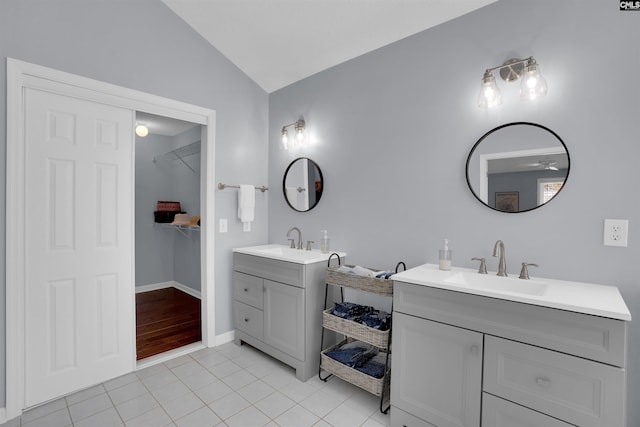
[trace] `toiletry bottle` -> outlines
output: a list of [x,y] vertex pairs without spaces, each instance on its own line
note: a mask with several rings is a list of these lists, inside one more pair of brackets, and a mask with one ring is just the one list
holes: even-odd
[[444,238],[443,248],[439,250],[439,269],[447,271],[451,270],[452,256],[452,252],[449,248],[449,240]]
[[327,230],[321,230],[321,234],[320,247],[322,253],[328,253],[330,249],[329,246],[329,241],[328,234]]

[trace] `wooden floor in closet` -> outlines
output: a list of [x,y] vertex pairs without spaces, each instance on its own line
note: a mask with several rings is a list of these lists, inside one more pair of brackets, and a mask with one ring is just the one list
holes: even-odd
[[201,340],[201,300],[192,296],[173,287],[136,294],[136,338],[137,360],[143,359],[157,354],[193,343]]

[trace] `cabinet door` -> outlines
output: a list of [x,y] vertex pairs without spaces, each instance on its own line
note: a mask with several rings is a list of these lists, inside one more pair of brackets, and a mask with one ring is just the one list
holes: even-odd
[[480,427],[480,418],[483,334],[447,325],[394,312],[393,317],[393,339],[394,353],[392,359],[391,404],[438,427]]
[[264,339],[265,343],[299,360],[304,361],[304,289],[268,280],[264,280]]

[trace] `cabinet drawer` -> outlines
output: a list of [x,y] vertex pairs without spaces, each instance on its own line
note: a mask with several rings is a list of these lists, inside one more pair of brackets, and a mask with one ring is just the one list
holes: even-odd
[[482,427],[571,427],[571,425],[543,414],[494,396],[487,393],[483,393]]
[[263,309],[263,279],[258,277],[252,276],[243,273],[235,272],[233,274],[233,299],[252,306],[259,309]]
[[392,406],[390,413],[390,423],[391,427],[436,427],[436,426],[420,419],[394,406]]
[[252,275],[257,276],[298,287],[305,287],[304,272],[305,272],[304,265],[249,255],[237,253],[234,253],[234,270]]
[[626,367],[627,329],[627,322],[534,305],[446,290],[396,281],[394,285],[394,310],[408,314],[526,343],[622,367]]
[[625,375],[622,369],[528,345],[486,335],[485,340],[484,371],[483,389],[487,392],[582,427],[624,427],[625,401]]
[[263,311],[239,302],[234,302],[234,322],[236,328],[254,337],[261,340],[263,339]]

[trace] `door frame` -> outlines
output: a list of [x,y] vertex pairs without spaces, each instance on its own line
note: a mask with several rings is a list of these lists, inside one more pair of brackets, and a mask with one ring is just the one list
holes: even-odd
[[[202,125],[201,138],[201,215],[204,225],[201,231],[201,288],[202,310],[202,344],[208,347],[215,346],[215,312],[214,227],[209,225],[214,224],[214,192],[206,190],[215,188],[215,145],[216,111],[210,109],[37,65],[7,57],[7,116],[6,181],[6,214],[5,218],[6,236],[6,307],[6,416],[8,420],[21,415],[25,402],[25,324],[24,320],[25,306],[24,286],[26,261],[25,256],[25,181],[24,88],[32,88],[131,110],[134,120],[136,110],[191,122]],[[136,370],[135,351],[131,356],[131,372]],[[134,304],[133,323],[131,327],[135,329],[135,308]],[[135,267],[131,279],[135,286]],[[131,298],[135,299],[135,290],[132,286]],[[131,252],[135,255],[135,238]],[[130,217],[134,225],[134,210]],[[135,350],[135,333],[133,346]]]

